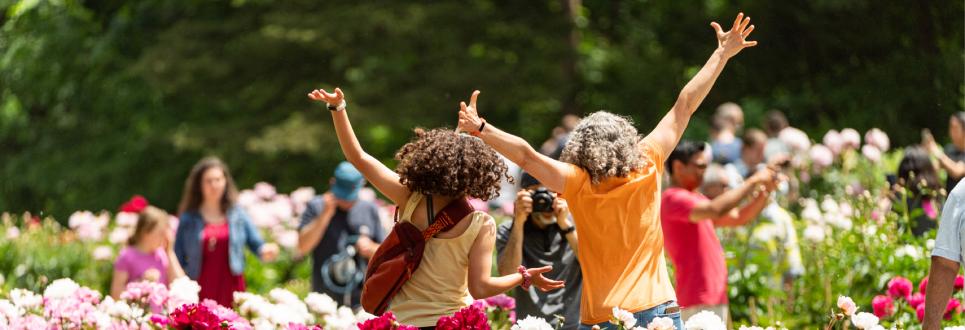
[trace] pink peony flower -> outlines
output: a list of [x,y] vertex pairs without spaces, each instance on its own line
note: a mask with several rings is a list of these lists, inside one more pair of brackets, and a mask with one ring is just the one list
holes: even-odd
[[947,320],[951,319],[955,314],[961,313],[961,302],[954,298],[951,298],[948,302],[946,306],[946,310],[944,314],[944,319]]
[[830,149],[835,155],[839,154],[842,150],[844,142],[840,135],[837,131],[832,129],[827,132],[822,139],[822,143]]
[[169,298],[169,293],[165,285],[156,282],[146,281],[128,283],[125,290],[120,296],[121,299],[129,302],[138,304],[154,313],[163,313],[165,307]]
[[499,295],[490,297],[485,299],[486,303],[491,306],[505,310],[511,310],[515,309],[515,299],[504,294]]
[[846,149],[850,148],[853,149],[857,149],[861,144],[861,137],[859,133],[855,130],[851,128],[846,128],[841,131],[841,137],[844,143],[843,147]]
[[254,189],[256,196],[264,200],[268,200],[274,197],[277,193],[277,192],[274,186],[268,183],[264,182],[259,182],[255,184]]
[[849,297],[844,296],[840,296],[837,301],[838,307],[842,309],[845,315],[852,316],[858,308],[853,300]]
[[782,130],[779,134],[778,139],[788,146],[788,147],[792,153],[799,153],[808,150],[811,146],[811,142],[806,133],[796,128],[789,127]]
[[861,149],[863,156],[873,163],[878,163],[881,158],[881,151],[877,147],[870,145],[865,144]]
[[874,297],[872,301],[872,307],[874,315],[880,318],[888,317],[894,314],[895,310],[892,298],[888,296],[883,295],[879,295]]
[[810,148],[809,155],[813,163],[819,168],[823,168],[827,167],[831,165],[833,161],[833,154],[831,150],[825,146],[818,144]]
[[965,285],[965,277],[962,276],[964,275],[957,275],[954,282],[954,286],[955,290],[962,290]]
[[897,276],[888,282],[888,294],[893,298],[903,298],[907,299],[911,295],[913,284],[909,280],[901,276]]
[[921,281],[919,285],[919,292],[921,292],[923,294],[927,293],[926,292],[927,285],[928,281],[928,277],[926,275]]
[[923,293],[917,292],[919,293],[914,293],[908,300],[909,305],[913,308],[917,308],[919,304],[920,305],[923,304],[925,300],[925,296]]
[[436,328],[439,330],[459,330],[463,329],[468,330],[491,330],[486,313],[480,308],[480,304],[474,304],[471,305],[458,311],[452,316],[444,316],[438,320]]
[[915,308],[916,310],[916,315],[918,319],[919,322],[923,322],[925,310],[925,304],[920,304]]
[[866,144],[871,145],[876,147],[883,152],[888,150],[890,146],[890,142],[889,138],[887,134],[881,130],[877,128],[873,128],[866,132],[864,138]]

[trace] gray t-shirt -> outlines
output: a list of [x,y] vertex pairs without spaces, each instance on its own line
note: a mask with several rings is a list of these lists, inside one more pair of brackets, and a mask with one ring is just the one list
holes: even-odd
[[[347,246],[354,246],[354,241],[363,231],[367,232],[370,239],[376,242],[382,242],[386,235],[385,229],[381,225],[378,208],[374,203],[362,200],[358,200],[349,211],[337,209],[321,239],[312,252],[312,287],[315,292],[327,294],[341,304],[345,294],[327,286],[322,276],[321,270],[324,263],[334,256],[346,250]],[[323,199],[319,196],[314,198],[309,202],[305,211],[301,216],[300,229],[316,220],[325,208]],[[360,304],[361,285],[358,285],[351,293],[352,306],[356,306]],[[356,257],[358,270],[364,274],[366,263],[360,257]]]
[[962,243],[965,241],[965,180],[961,180],[949,194],[941,214],[941,218],[938,229],[932,256],[942,257],[959,263],[960,266],[965,264],[965,244]]
[[[514,291],[517,318],[521,319],[529,315],[543,318],[555,325],[555,315],[565,316],[565,323],[562,329],[577,329],[580,321],[580,303],[582,283],[582,276],[576,253],[570,248],[569,243],[556,225],[551,225],[541,229],[530,220],[523,225],[522,263],[525,268],[536,268],[550,265],[554,268],[551,271],[543,274],[546,278],[565,281],[565,288],[544,292],[532,286],[528,291],[518,287]],[[498,226],[496,243],[497,253],[501,255],[506,246],[512,230],[512,221],[506,221]]]

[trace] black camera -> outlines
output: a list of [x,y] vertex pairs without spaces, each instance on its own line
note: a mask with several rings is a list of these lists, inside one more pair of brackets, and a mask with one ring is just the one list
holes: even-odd
[[541,187],[535,190],[531,197],[532,199],[532,206],[533,212],[552,212],[555,199],[555,195],[546,188]]

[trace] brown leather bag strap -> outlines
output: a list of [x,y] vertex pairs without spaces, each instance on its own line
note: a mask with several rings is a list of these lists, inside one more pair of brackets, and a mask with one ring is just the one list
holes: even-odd
[[440,232],[451,229],[468,215],[475,211],[465,198],[459,198],[451,202],[433,218],[435,219],[423,233],[424,240],[427,241]]

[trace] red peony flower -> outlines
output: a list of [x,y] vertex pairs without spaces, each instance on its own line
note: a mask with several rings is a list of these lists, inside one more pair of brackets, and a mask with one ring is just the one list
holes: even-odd
[[170,325],[177,329],[181,329],[186,328],[198,330],[218,330],[222,329],[222,321],[203,304],[187,304],[183,305],[170,314],[171,321]]
[[392,312],[385,312],[382,316],[357,324],[358,330],[416,330],[419,329],[413,326],[399,324]]
[[479,306],[482,304],[473,304],[460,310],[452,316],[445,316],[439,319],[436,326],[437,330],[491,330],[487,316],[484,310]]
[[957,314],[961,312],[961,303],[957,299],[951,298],[948,302],[946,306],[946,310],[944,314],[944,320],[950,320],[954,314]]
[[140,195],[134,195],[130,200],[122,205],[120,209],[121,212],[138,213],[140,212],[149,205],[147,199]]
[[917,308],[920,305],[924,304],[925,300],[925,296],[923,293],[917,292],[919,293],[914,293],[908,300],[909,305],[913,308]]
[[919,285],[919,292],[921,292],[923,294],[927,293],[926,292],[928,280],[928,278],[926,275],[921,281]]
[[895,310],[892,298],[888,296],[884,295],[879,295],[873,298],[872,303],[873,312],[877,317],[882,318],[890,316],[894,314]]
[[965,285],[965,278],[961,275],[957,275],[954,282],[954,286],[955,290],[962,290]]
[[907,299],[911,295],[912,289],[913,284],[909,280],[901,276],[897,276],[888,282],[888,294],[893,298],[903,298]]
[[916,309],[916,313],[918,320],[920,323],[923,322],[925,311],[925,304],[920,304]]

